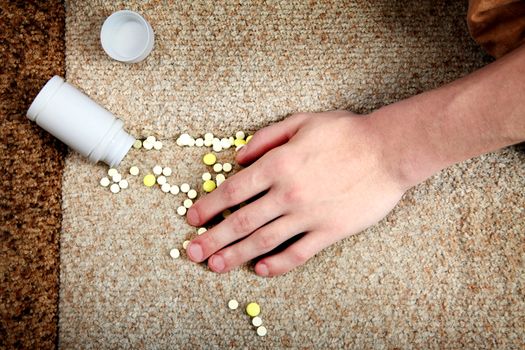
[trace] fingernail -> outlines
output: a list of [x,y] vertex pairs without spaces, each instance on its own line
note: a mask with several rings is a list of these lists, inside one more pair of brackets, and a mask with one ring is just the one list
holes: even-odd
[[261,276],[265,277],[269,275],[269,270],[266,264],[265,263],[261,263],[259,264],[258,265],[258,274]]
[[237,153],[237,155],[243,155],[241,154],[245,153],[247,146],[248,145],[246,145],[239,146],[240,148]]
[[224,259],[220,256],[215,256],[214,254],[210,260],[210,262],[213,268],[216,272],[221,272],[224,270],[225,266]]
[[190,244],[187,249],[187,252],[191,260],[198,262],[202,260],[203,256],[203,254],[202,247],[197,243],[190,243]]
[[195,226],[199,224],[199,216],[197,210],[193,208],[188,209],[187,218],[189,224]]

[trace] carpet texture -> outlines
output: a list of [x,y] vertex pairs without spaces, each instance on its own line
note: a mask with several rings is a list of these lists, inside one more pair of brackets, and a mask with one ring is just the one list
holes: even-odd
[[[525,156],[513,147],[461,163],[443,171],[407,193],[395,210],[375,227],[324,250],[305,265],[281,277],[266,279],[255,276],[250,265],[221,276],[188,261],[184,253],[178,261],[170,258],[168,251],[196,233],[174,211],[184,197],[164,194],[157,188],[146,188],[129,175],[130,189],[114,195],[97,184],[108,168],[89,164],[74,152],[67,157],[63,180],[63,229],[61,235],[61,270],[59,344],[62,348],[342,348],[518,348],[523,344],[525,315],[523,254],[525,221]],[[188,182],[198,188],[204,167],[200,161],[204,149],[181,149],[173,142],[180,132],[199,134],[210,131],[225,137],[240,129],[251,132],[295,112],[344,108],[363,113],[453,80],[487,63],[487,59],[467,35],[465,1],[294,2],[219,5],[211,1],[172,2],[158,1],[107,2],[66,0],[66,79],[124,120],[128,130],[138,138],[153,134],[165,142],[162,151],[132,151],[119,168],[123,174],[133,164],[145,171],[157,163],[175,169],[171,183]],[[99,45],[99,30],[106,16],[123,8],[139,11],[151,24],[157,36],[153,52],[144,62],[129,65],[110,60]],[[244,306],[250,301],[259,301],[268,336],[259,339],[242,310],[230,311],[225,304],[234,297]],[[231,152],[220,153],[221,161],[232,156]]]
[[0,348],[33,349],[52,349],[56,347],[58,316],[59,238],[61,218],[61,180],[65,151],[65,147],[26,118],[25,114],[32,100],[46,81],[55,74],[64,74],[64,48],[65,12],[62,2],[53,0],[44,2],[0,1],[0,169],[2,176],[0,184],[0,225],[1,229],[0,262]]

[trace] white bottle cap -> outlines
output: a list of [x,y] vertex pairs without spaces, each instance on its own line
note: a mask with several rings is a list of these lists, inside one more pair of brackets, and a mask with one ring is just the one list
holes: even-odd
[[132,63],[140,62],[146,58],[152,50],[154,43],[154,33],[150,24],[139,14],[135,12],[127,10],[122,10],[114,13],[107,18],[103,24],[100,35],[102,47],[107,54],[112,58],[121,62]]

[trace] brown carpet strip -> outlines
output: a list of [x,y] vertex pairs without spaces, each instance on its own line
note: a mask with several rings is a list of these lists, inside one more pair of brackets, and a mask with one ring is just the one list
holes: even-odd
[[1,242],[0,255],[0,348],[29,348],[48,349],[55,348],[57,343],[59,268],[59,233],[61,221],[61,180],[65,147],[26,118],[25,112],[43,84],[54,74],[64,75],[64,23],[65,13],[63,5],[59,0],[44,1],[0,1],[0,168],[1,172],[0,211]]

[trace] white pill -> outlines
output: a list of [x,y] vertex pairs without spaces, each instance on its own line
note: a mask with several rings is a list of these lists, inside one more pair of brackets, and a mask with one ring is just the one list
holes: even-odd
[[117,184],[115,183],[110,186],[110,190],[111,192],[116,194],[116,193],[120,192],[120,186]]
[[156,140],[155,136],[148,136],[145,141],[146,142],[153,144]]
[[206,133],[204,136],[204,140],[212,140],[214,137],[213,133]]
[[170,193],[175,195],[179,193],[180,191],[179,186],[175,185],[172,185],[170,189]]
[[221,152],[223,148],[222,147],[220,143],[218,144],[214,144],[213,147],[212,145],[213,151],[217,152]]
[[183,247],[183,249],[187,249],[188,246],[190,242],[189,240],[185,240],[182,245]]
[[234,143],[235,139],[232,135],[231,137],[229,137],[230,144],[233,145]]
[[142,141],[138,139],[137,138],[133,144],[133,148],[138,149],[142,148]]
[[180,251],[176,248],[174,248],[170,250],[170,256],[174,259],[176,259],[180,257]]
[[237,300],[233,299],[228,302],[228,307],[232,310],[236,310],[238,308],[239,304]]
[[223,169],[223,167],[221,163],[215,163],[213,166],[213,170],[217,173],[221,172]]
[[154,166],[152,170],[155,175],[161,175],[162,173],[163,168],[161,166],[157,165],[155,166]]
[[185,201],[184,199],[183,206],[188,209],[193,205],[193,201],[190,199],[186,199]]
[[221,146],[225,149],[227,149],[231,147],[231,144],[228,138],[222,138],[221,141]]
[[219,138],[215,137],[214,137],[212,141],[212,143],[213,145],[218,144],[222,143],[221,142]]
[[206,232],[208,230],[204,227],[200,227],[197,231],[197,234],[200,235]]
[[181,146],[185,146],[184,145],[181,139],[179,137],[176,141],[176,143],[177,145],[183,147]]
[[190,185],[186,183],[182,183],[184,184],[181,184],[180,189],[181,192],[186,193],[190,190]]
[[216,181],[216,185],[219,186],[226,180],[225,176],[222,174],[217,174],[215,181]]
[[211,180],[212,176],[209,172],[206,172],[202,174],[202,180],[205,181]]
[[109,169],[107,174],[111,177],[112,177],[117,174],[118,174],[118,170],[114,168],[111,168]]
[[100,185],[104,187],[106,187],[110,185],[110,181],[108,177],[103,177],[100,181]]
[[180,139],[183,145],[188,146],[191,141],[193,139],[189,134],[185,133],[184,133],[180,135]]
[[257,334],[260,336],[264,336],[267,334],[267,330],[266,327],[262,326],[259,326],[257,329]]
[[262,325],[262,323],[263,323],[261,318],[257,316],[253,318],[252,321],[253,326],[258,327]]
[[130,174],[135,176],[139,175],[140,171],[138,167],[136,166],[132,166],[129,170],[129,172]]
[[233,167],[231,163],[224,163],[222,167],[222,170],[225,172],[229,172],[231,171]]
[[244,144],[239,144],[241,145],[237,146],[235,150],[238,151],[246,145]]
[[237,133],[236,131],[235,138],[238,139],[244,139],[245,137],[245,133],[242,131],[238,131]]
[[165,176],[171,176],[172,174],[172,169],[170,167],[166,167],[162,169],[162,174]]
[[162,192],[166,193],[170,192],[171,188],[171,186],[167,183],[165,183],[161,185],[161,188]]
[[153,149],[154,145],[154,143],[150,142],[148,142],[147,140],[143,142],[143,148],[146,148],[144,149],[149,150]]
[[193,189],[190,189],[187,194],[188,198],[193,199],[195,199],[197,196],[197,191]]
[[163,146],[162,142],[160,141],[155,141],[153,145],[153,147],[157,150],[161,150]]
[[113,182],[117,183],[121,181],[122,179],[122,175],[118,173],[112,176],[112,178]]
[[187,210],[184,206],[179,206],[177,209],[177,214],[181,215],[182,216],[186,214]]
[[127,180],[126,179],[122,179],[118,184],[121,189],[127,189],[129,186],[129,184]]
[[200,147],[202,147],[204,144],[204,140],[201,138],[197,138],[195,141],[195,146]]
[[208,139],[209,140],[204,140],[204,146],[208,147],[212,146],[212,140]]
[[167,180],[165,176],[161,175],[159,176],[158,176],[156,180],[159,185],[163,185],[167,183]]
[[195,139],[192,138],[188,140],[187,146],[193,147],[194,145],[195,147]]

